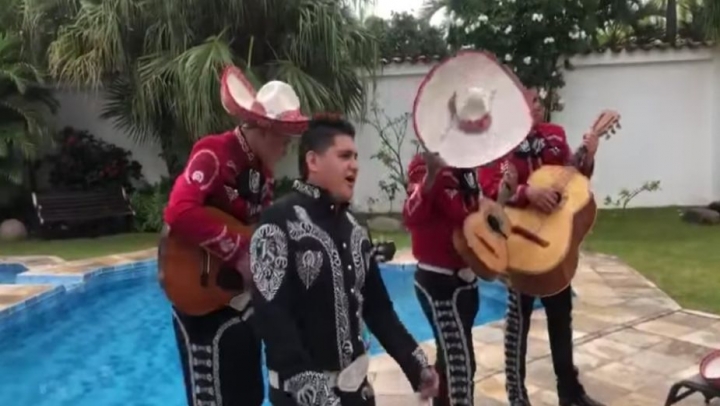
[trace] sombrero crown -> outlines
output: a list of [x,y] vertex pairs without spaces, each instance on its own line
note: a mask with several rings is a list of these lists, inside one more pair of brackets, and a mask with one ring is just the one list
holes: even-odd
[[257,93],[240,69],[234,66],[229,66],[223,70],[221,82],[221,98],[223,106],[227,112],[249,123],[278,132],[288,134],[301,134],[307,127],[309,118],[301,113],[299,98],[290,85],[281,81],[271,81],[262,86]]
[[466,168],[481,166],[502,157],[516,147],[527,136],[532,126],[531,111],[517,77],[497,62],[490,53],[478,51],[461,51],[455,56],[435,66],[428,74],[420,85],[413,107],[413,122],[416,134],[425,147],[430,151],[438,153],[452,167]]

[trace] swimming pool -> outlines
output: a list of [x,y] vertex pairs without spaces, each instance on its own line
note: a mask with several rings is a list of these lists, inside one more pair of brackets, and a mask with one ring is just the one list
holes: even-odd
[[[179,360],[171,325],[170,309],[156,281],[153,269],[149,266],[142,276],[120,282],[98,283],[65,294],[61,303],[51,309],[30,317],[27,321],[0,332],[0,404],[19,406],[186,406]],[[431,330],[418,305],[412,286],[412,272],[400,270],[401,266],[384,266],[382,274],[400,317],[418,342],[433,338]],[[482,283],[481,288],[481,310],[476,319],[476,325],[499,319],[504,315],[506,290],[500,283]],[[371,353],[384,351],[375,343],[371,343]]]

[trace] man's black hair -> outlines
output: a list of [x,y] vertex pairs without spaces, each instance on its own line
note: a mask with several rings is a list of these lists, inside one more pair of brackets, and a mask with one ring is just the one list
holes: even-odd
[[311,120],[307,129],[301,136],[299,146],[298,164],[300,176],[302,180],[307,180],[308,174],[308,168],[306,162],[306,156],[308,152],[312,151],[319,154],[323,153],[334,144],[335,137],[341,135],[348,135],[354,139],[355,135],[355,128],[350,122],[342,118],[333,118],[322,117]]

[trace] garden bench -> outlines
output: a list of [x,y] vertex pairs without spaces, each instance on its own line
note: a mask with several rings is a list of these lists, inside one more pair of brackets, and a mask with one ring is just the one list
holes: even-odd
[[59,233],[65,234],[70,233],[74,236],[95,236],[108,233],[129,231],[135,214],[124,188],[120,187],[103,189],[70,191],[33,192],[32,199],[37,216],[41,232],[44,237],[54,236]]
[[710,385],[699,373],[691,378],[682,380],[672,385],[668,394],[665,406],[670,406],[682,400],[695,393],[703,394],[706,405],[712,400],[720,397],[720,389]]

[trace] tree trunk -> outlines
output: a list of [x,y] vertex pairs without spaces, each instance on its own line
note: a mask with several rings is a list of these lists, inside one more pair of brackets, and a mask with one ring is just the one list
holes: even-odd
[[674,44],[676,43],[677,33],[677,0],[667,0],[666,15],[666,39],[668,43]]

